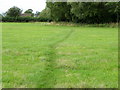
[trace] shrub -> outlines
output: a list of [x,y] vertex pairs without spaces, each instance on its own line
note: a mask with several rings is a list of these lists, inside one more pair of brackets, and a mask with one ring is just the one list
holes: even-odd
[[2,20],[4,22],[50,22],[51,20],[46,18],[38,17],[10,17],[6,16],[8,17],[3,17]]

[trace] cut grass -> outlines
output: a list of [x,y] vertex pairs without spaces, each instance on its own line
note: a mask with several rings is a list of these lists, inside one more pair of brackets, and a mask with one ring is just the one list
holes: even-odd
[[2,74],[3,76],[2,80],[3,84],[3,88],[26,88],[24,87],[33,88],[117,88],[118,86],[118,41],[117,36],[118,38],[118,32],[117,28],[94,27],[84,27],[64,26],[48,25],[40,23],[3,23],[3,60],[2,62],[3,66],[3,70]]

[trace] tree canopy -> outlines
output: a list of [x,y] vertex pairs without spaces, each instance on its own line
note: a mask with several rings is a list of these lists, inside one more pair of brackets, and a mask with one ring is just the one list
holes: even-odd
[[[26,10],[22,15],[22,10],[19,8],[15,6],[10,8],[5,14],[4,17],[6,16],[13,17],[15,18],[23,15],[24,17],[25,15],[28,16],[28,14],[30,19],[27,21],[32,20],[35,18],[34,21],[55,21],[57,22],[62,21],[67,22],[84,23],[92,24],[97,23],[107,23],[116,22],[118,21],[118,17],[120,14],[120,2],[46,2],[46,8],[40,12],[37,12],[34,14],[32,9],[30,9]],[[22,21],[22,18],[21,20],[18,21]],[[10,20],[13,21],[15,20]],[[7,20],[6,18],[5,20]],[[34,16],[36,17],[33,17]]]
[[51,2],[47,2],[47,7],[50,8],[51,12],[51,16],[54,21],[69,21],[74,22],[89,23],[100,23],[115,22],[117,21],[117,16],[120,11],[119,8],[120,8],[120,4],[117,3],[119,2],[53,2],[55,3]]
[[31,16],[34,16],[33,10],[31,9],[26,10],[24,13],[31,14]]
[[10,8],[6,13],[7,16],[12,17],[19,17],[21,15],[22,11],[21,9],[15,6],[14,6]]

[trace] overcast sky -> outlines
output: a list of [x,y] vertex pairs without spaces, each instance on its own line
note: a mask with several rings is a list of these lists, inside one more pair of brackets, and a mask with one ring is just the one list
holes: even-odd
[[4,13],[5,12],[11,7],[16,6],[20,8],[24,11],[28,9],[32,9],[34,13],[37,11],[41,11],[45,8],[46,4],[45,1],[47,0],[0,0],[0,13]]

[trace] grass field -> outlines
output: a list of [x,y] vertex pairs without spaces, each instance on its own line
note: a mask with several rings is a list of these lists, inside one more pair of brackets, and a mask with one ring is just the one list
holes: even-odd
[[74,87],[81,88],[117,88],[118,86],[118,29],[116,28],[98,27],[86,27],[64,26],[48,25],[41,23],[3,23],[3,42],[3,51],[2,49],[3,55],[2,59],[3,69],[3,73],[2,84],[4,88],[20,88],[24,87],[35,88],[76,88]]

